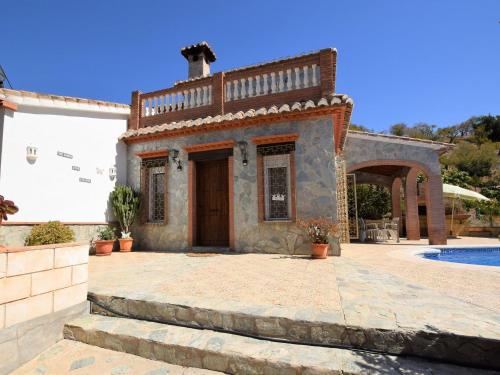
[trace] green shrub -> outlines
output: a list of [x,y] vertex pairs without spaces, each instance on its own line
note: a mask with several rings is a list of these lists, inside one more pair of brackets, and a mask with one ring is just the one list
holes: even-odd
[[66,243],[74,241],[75,237],[74,232],[70,228],[63,224],[58,221],[50,221],[49,223],[34,226],[25,241],[25,245],[29,246],[36,245],[41,245],[62,243]]
[[98,234],[98,240],[115,240],[116,238],[116,236],[114,231],[112,227],[107,226],[107,227],[99,229]]

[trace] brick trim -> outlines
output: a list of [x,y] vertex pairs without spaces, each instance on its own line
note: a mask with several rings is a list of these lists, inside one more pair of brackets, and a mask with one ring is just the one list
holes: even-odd
[[230,156],[228,159],[228,176],[229,182],[228,180],[229,198],[229,247],[231,251],[235,251],[235,237],[234,214],[234,156]]
[[277,143],[292,142],[296,141],[299,137],[299,133],[293,133],[289,134],[282,134],[276,135],[262,136],[258,136],[251,138],[251,141],[256,145],[260,145]]
[[188,240],[187,238],[188,248],[191,249],[196,241],[195,235],[196,233],[196,176],[196,164],[194,160],[189,160],[188,163]]
[[0,107],[3,108],[9,109],[13,111],[17,111],[18,107],[16,106],[18,105],[14,103],[6,100],[0,100]]
[[135,154],[138,157],[142,159],[152,158],[161,157],[167,157],[169,154],[169,150],[165,149],[160,150],[150,151],[139,152]]
[[224,141],[214,142],[208,143],[198,144],[186,146],[184,148],[185,151],[189,153],[195,152],[210,151],[222,149],[233,148],[235,144],[235,140],[228,140]]

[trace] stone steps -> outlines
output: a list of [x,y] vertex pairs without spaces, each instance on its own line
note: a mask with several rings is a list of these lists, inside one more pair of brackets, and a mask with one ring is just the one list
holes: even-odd
[[[297,344],[341,347],[348,349],[358,349],[385,353],[395,355],[408,355],[473,367],[500,368],[500,343],[497,339],[481,336],[472,336],[450,331],[440,330],[433,327],[426,329],[401,328],[394,326],[388,326],[385,322],[354,326],[346,324],[342,311],[320,312],[305,311],[292,313],[287,309],[269,311],[235,306],[234,310],[218,309],[207,302],[202,306],[193,306],[165,301],[119,297],[90,293],[88,299],[92,301],[91,311],[96,314],[125,317],[160,323],[171,324],[213,330],[233,334],[241,334],[263,339],[278,339]],[[475,348],[481,348],[481,354]]]
[[143,358],[135,355],[106,349],[71,340],[61,340],[48,349],[41,353],[36,357],[10,374],[13,375],[31,375],[35,374],[56,375],[89,374],[107,375],[130,374],[157,375],[175,374],[178,375],[216,375],[221,373],[203,369],[183,367]]
[[373,373],[396,374],[407,373],[430,374],[493,374],[487,371],[432,362],[422,359],[377,354],[360,351],[293,344],[252,338],[209,330],[188,328],[153,322],[91,314],[77,319],[65,325],[64,334],[65,338],[104,348],[136,355],[153,360],[162,361],[175,365],[236,374],[299,374],[303,375],[324,374],[352,374]]

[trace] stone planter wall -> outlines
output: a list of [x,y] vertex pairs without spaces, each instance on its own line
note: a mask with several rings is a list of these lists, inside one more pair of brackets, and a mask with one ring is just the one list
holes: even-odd
[[87,242],[12,248],[0,248],[0,373],[8,372],[26,362],[61,338],[63,323],[86,310],[89,247]]

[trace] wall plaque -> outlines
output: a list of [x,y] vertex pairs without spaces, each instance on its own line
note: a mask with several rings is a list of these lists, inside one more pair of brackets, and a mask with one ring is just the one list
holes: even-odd
[[73,158],[73,155],[63,152],[59,151],[57,151],[57,155],[63,157],[71,159]]
[[72,166],[72,170],[76,171],[80,171],[80,167],[78,166]]
[[80,177],[79,180],[81,182],[87,183],[91,183],[91,179],[85,178]]

